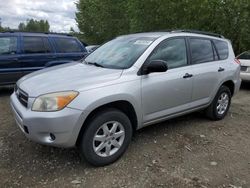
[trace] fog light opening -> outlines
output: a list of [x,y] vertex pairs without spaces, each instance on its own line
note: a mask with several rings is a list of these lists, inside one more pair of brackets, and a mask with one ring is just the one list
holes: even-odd
[[54,141],[56,138],[54,134],[52,133],[50,133],[50,137],[51,141]]
[[23,128],[25,132],[25,133],[29,134],[29,131],[27,126],[23,126]]

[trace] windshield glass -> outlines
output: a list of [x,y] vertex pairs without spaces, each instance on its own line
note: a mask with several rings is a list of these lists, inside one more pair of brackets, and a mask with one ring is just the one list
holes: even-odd
[[125,36],[124,37],[120,37],[110,41],[106,43],[87,56],[84,61],[86,63],[98,65],[101,67],[107,68],[120,69],[125,69],[131,67],[135,62],[156,38],[149,37],[145,37]]

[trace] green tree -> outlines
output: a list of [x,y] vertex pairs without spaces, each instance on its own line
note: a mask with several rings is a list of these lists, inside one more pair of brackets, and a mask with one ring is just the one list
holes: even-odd
[[3,32],[5,30],[2,26],[1,23],[2,25],[1,21],[1,17],[0,20],[0,32]]
[[249,50],[250,43],[250,39],[249,35],[250,31],[250,0],[205,0],[201,1],[195,0],[183,0],[179,1],[171,0],[91,0],[79,0],[77,7],[76,19],[83,38],[90,43],[101,43],[121,34],[137,32],[157,31],[171,29],[191,29],[214,32],[221,34],[232,41],[236,53],[239,53],[245,50]]
[[127,5],[126,1],[118,0],[80,0],[77,4],[78,11],[76,14],[76,19],[79,28],[82,33],[84,38],[86,39],[88,43],[101,43],[108,40],[112,39],[114,36],[123,34],[129,32],[129,26],[128,21],[126,18],[126,5]]
[[0,32],[3,32],[4,30],[4,29],[1,25],[0,27]]
[[20,23],[18,26],[18,30],[21,31],[25,31],[26,26],[25,25],[24,23]]
[[47,20],[38,20],[30,19],[25,22],[27,23],[20,23],[18,27],[19,30],[22,31],[39,32],[49,32],[50,25],[49,24]]

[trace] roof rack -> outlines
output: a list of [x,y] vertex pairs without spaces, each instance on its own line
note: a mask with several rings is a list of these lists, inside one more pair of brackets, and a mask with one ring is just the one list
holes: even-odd
[[196,30],[182,29],[184,30],[175,30],[169,31],[168,29],[168,32],[174,32],[172,33],[178,32],[182,32],[191,33],[200,34],[207,35],[220,38],[226,38],[224,36],[216,33],[209,32]]
[[59,35],[72,36],[72,35],[67,33],[63,33],[49,32],[36,32],[26,31],[12,30],[6,30],[8,31],[4,31],[0,33],[19,33],[17,32],[21,33],[19,32],[24,33],[30,33],[45,34],[54,34]]

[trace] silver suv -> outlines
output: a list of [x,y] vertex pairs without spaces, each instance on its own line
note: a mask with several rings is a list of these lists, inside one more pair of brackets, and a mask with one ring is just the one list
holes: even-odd
[[72,147],[77,146],[82,156],[90,163],[97,166],[107,165],[117,160],[126,150],[131,140],[133,134],[136,130],[149,125],[195,111],[204,110],[209,118],[213,120],[222,120],[228,112],[232,96],[238,92],[241,83],[240,74],[240,66],[236,60],[230,41],[219,35],[200,32],[180,31],[166,32],[140,33],[117,37],[103,45],[80,62],[77,62],[50,68],[35,72],[21,78],[16,84],[15,91],[11,96],[11,105],[18,126],[28,138],[38,143],[62,147]]

